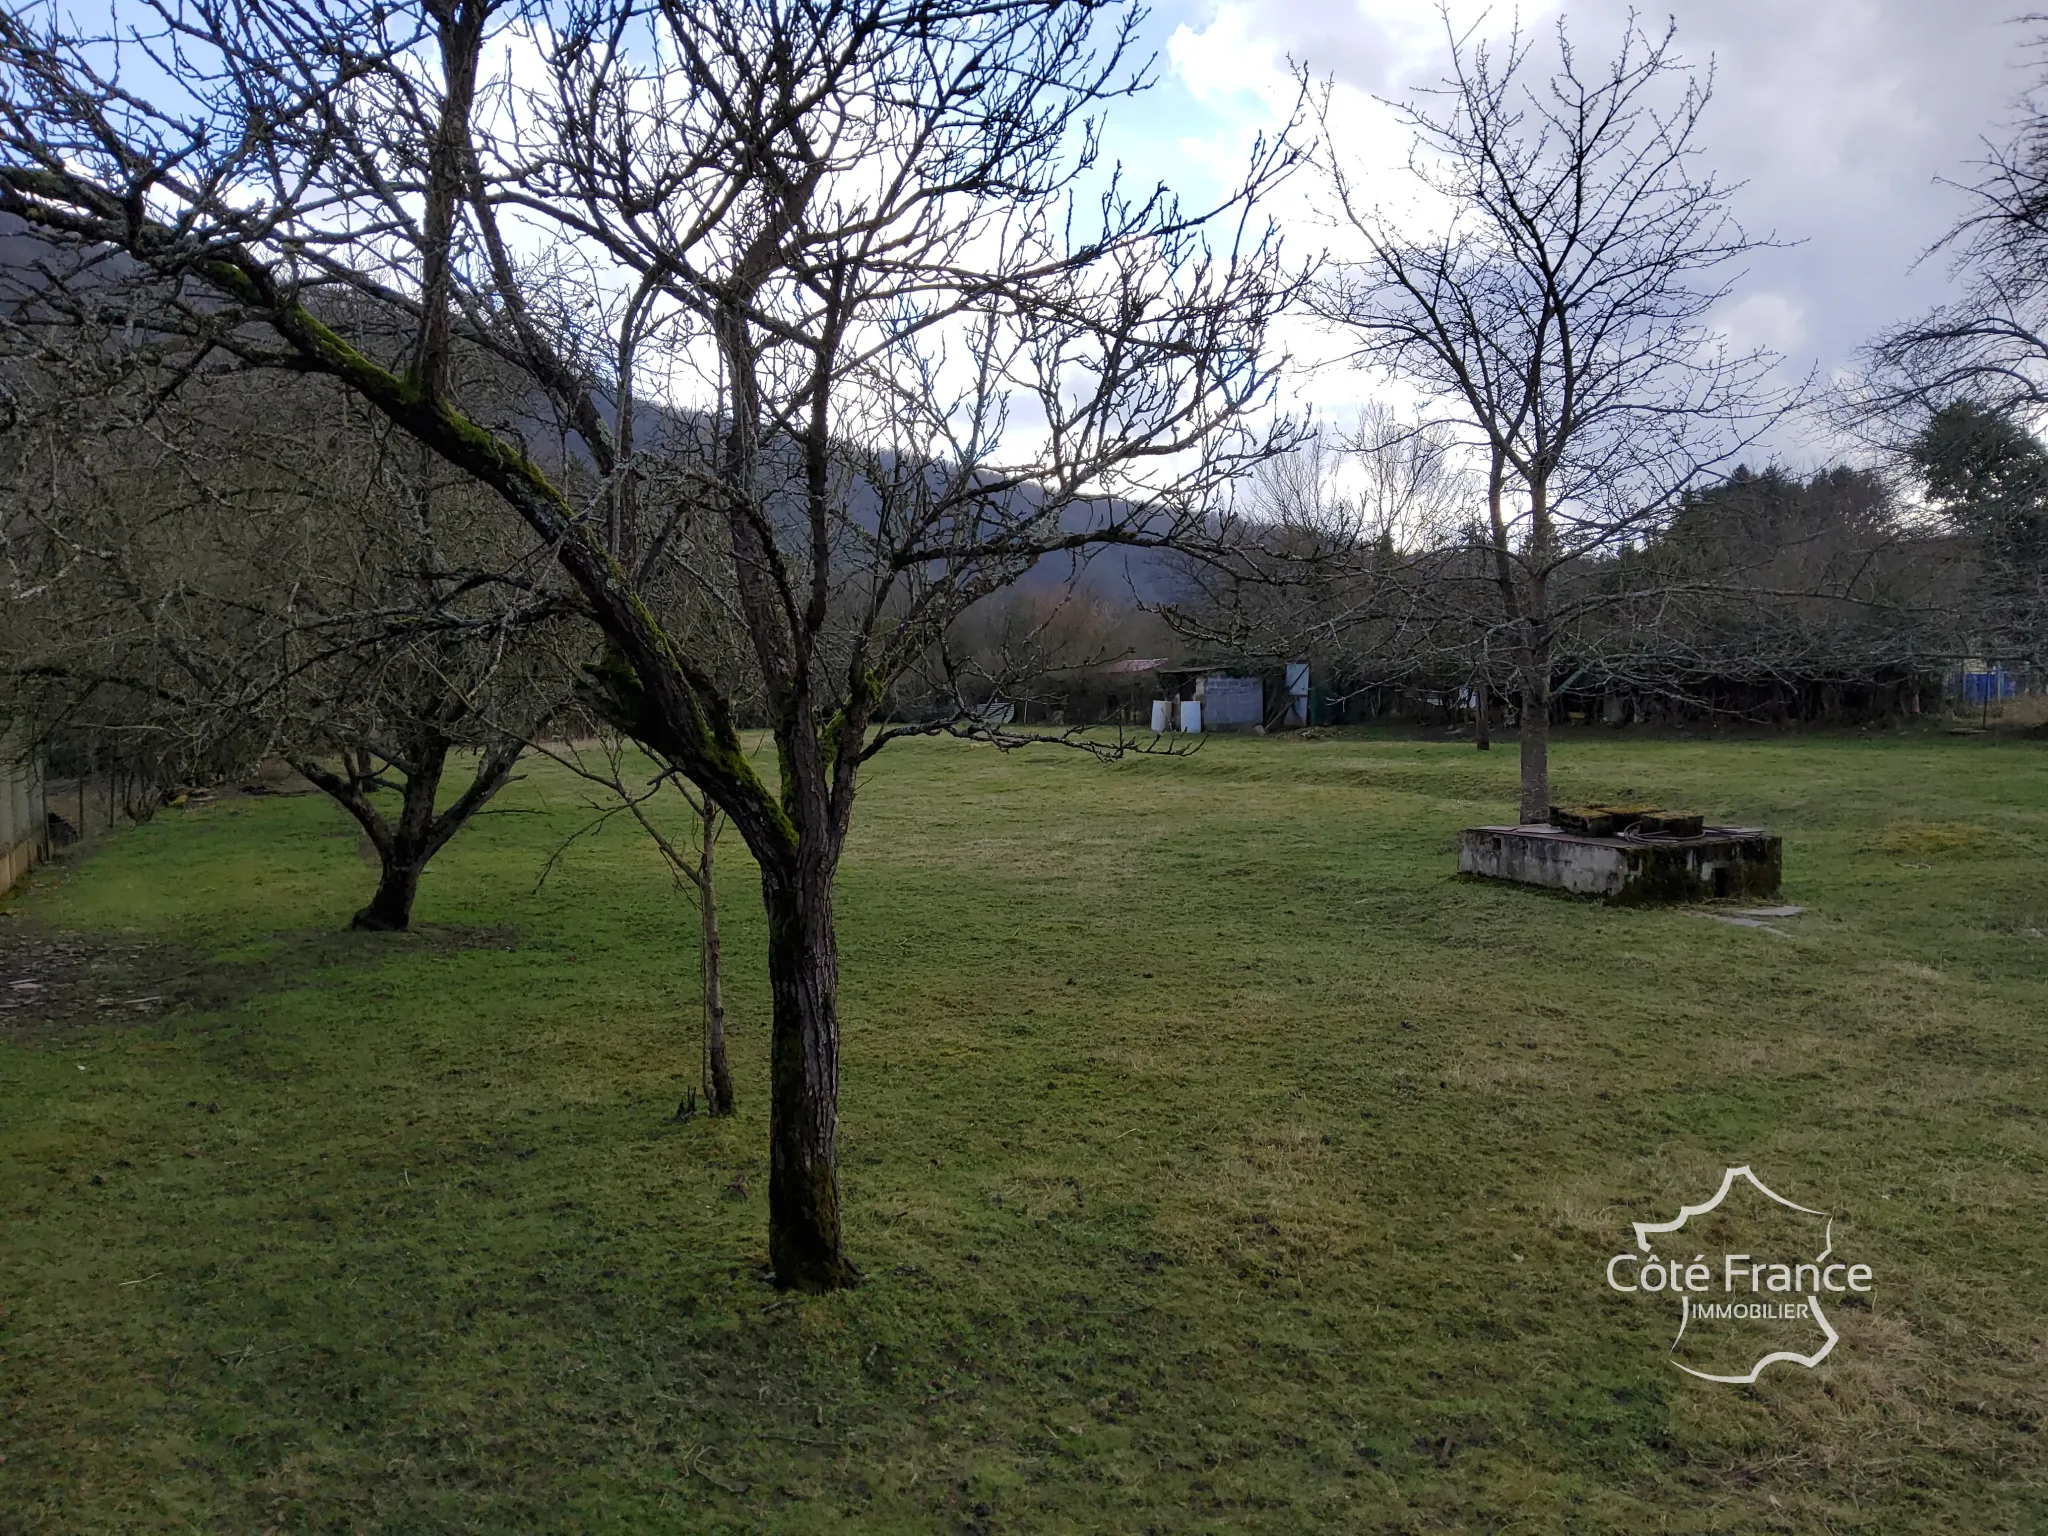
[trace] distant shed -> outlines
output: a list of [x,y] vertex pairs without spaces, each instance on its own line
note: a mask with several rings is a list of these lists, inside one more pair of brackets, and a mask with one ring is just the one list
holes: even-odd
[[1154,729],[1213,730],[1257,730],[1265,725],[1266,680],[1232,672],[1229,668],[1176,665],[1167,658],[1126,658],[1094,669],[1103,682],[1109,712],[1117,718],[1158,721]]

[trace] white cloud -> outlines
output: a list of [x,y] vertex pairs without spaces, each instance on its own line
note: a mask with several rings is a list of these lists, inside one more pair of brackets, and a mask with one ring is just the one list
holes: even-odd
[[1718,329],[1738,352],[1760,348],[1790,354],[1802,348],[1808,340],[1805,305],[1782,293],[1766,291],[1750,293],[1728,304],[1716,317]]
[[[1682,54],[1714,69],[1715,95],[1705,123],[1706,165],[1740,188],[1735,207],[1747,228],[1788,243],[1760,253],[1718,320],[1729,335],[1786,352],[1788,375],[1834,374],[1876,330],[1938,302],[1949,289],[1944,265],[1915,262],[1968,205],[1948,181],[1969,181],[1984,136],[2001,137],[2015,97],[2028,83],[2025,28],[2013,24],[2010,0],[1671,0]],[[1406,135],[1376,99],[1435,82],[1446,62],[1441,19],[1425,0],[1196,0],[1177,8],[1168,1],[1161,16],[1167,82],[1132,111],[1148,118],[1143,132],[1171,150],[1154,158],[1167,181],[1219,187],[1238,166],[1253,133],[1277,126],[1293,102],[1290,60],[1338,83],[1333,123],[1341,150],[1376,198],[1404,196]],[[1565,13],[1573,39],[1587,59],[1603,57],[1620,35],[1630,0],[1580,0]],[[1297,247],[1321,248],[1334,239],[1305,177],[1272,207]],[[1457,0],[1451,22],[1497,35],[1514,19],[1515,7]],[[1543,3],[1520,8],[1524,31],[1547,31],[1558,7]],[[1311,387],[1350,399],[1373,390],[1322,376]],[[1665,6],[1644,17],[1657,25]]]

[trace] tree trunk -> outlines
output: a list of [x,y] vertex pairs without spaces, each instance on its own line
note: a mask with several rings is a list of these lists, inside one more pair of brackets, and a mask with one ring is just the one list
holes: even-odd
[[379,883],[371,901],[355,913],[350,922],[350,929],[383,932],[403,932],[408,930],[419,879],[424,867],[424,861],[393,855],[384,855]]
[[382,874],[373,900],[352,917],[350,928],[371,931],[407,931],[420,875],[445,838],[437,836],[435,804],[451,743],[437,732],[423,734],[414,745],[403,790],[399,818],[378,837],[376,827],[365,823],[379,852]]
[[1523,702],[1520,725],[1521,771],[1520,824],[1545,824],[1551,819],[1548,755],[1550,733],[1552,633],[1549,627],[1548,589],[1554,553],[1554,532],[1549,513],[1547,475],[1531,475],[1527,479],[1530,501],[1530,532],[1525,555],[1526,579],[1522,605],[1521,683]]
[[1520,684],[1520,761],[1521,779],[1519,819],[1522,825],[1541,824],[1549,821],[1550,801],[1548,759],[1550,716],[1549,658],[1546,651],[1524,659]]
[[768,956],[772,1006],[769,1256],[777,1288],[824,1291],[854,1284],[860,1276],[843,1254],[836,1170],[836,1112],[838,1081],[837,956],[830,871],[809,868],[800,855],[795,870],[763,870],[763,893],[769,927]]
[[701,924],[700,959],[704,1037],[703,1085],[709,1115],[728,1116],[735,1111],[735,1096],[727,1059],[722,991],[722,957],[717,914],[713,866],[718,810],[707,798],[700,813],[698,882]]
[[1477,678],[1475,684],[1475,748],[1482,751],[1490,750],[1490,689],[1487,677],[1482,673]]

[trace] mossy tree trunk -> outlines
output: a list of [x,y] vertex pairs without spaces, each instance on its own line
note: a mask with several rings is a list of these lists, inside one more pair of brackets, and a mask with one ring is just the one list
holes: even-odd
[[772,1001],[769,1255],[779,1286],[828,1291],[854,1282],[858,1273],[843,1254],[836,1170],[836,1124],[839,1030],[837,1014],[838,965],[830,870],[800,868],[784,873],[763,872],[763,892],[769,923],[769,969]]

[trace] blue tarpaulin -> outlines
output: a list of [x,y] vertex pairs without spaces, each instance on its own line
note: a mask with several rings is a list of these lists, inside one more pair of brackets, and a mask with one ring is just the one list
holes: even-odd
[[1987,671],[1961,673],[1962,694],[1965,701],[1972,704],[1980,704],[2016,696],[2018,689],[2018,679],[2000,668]]

